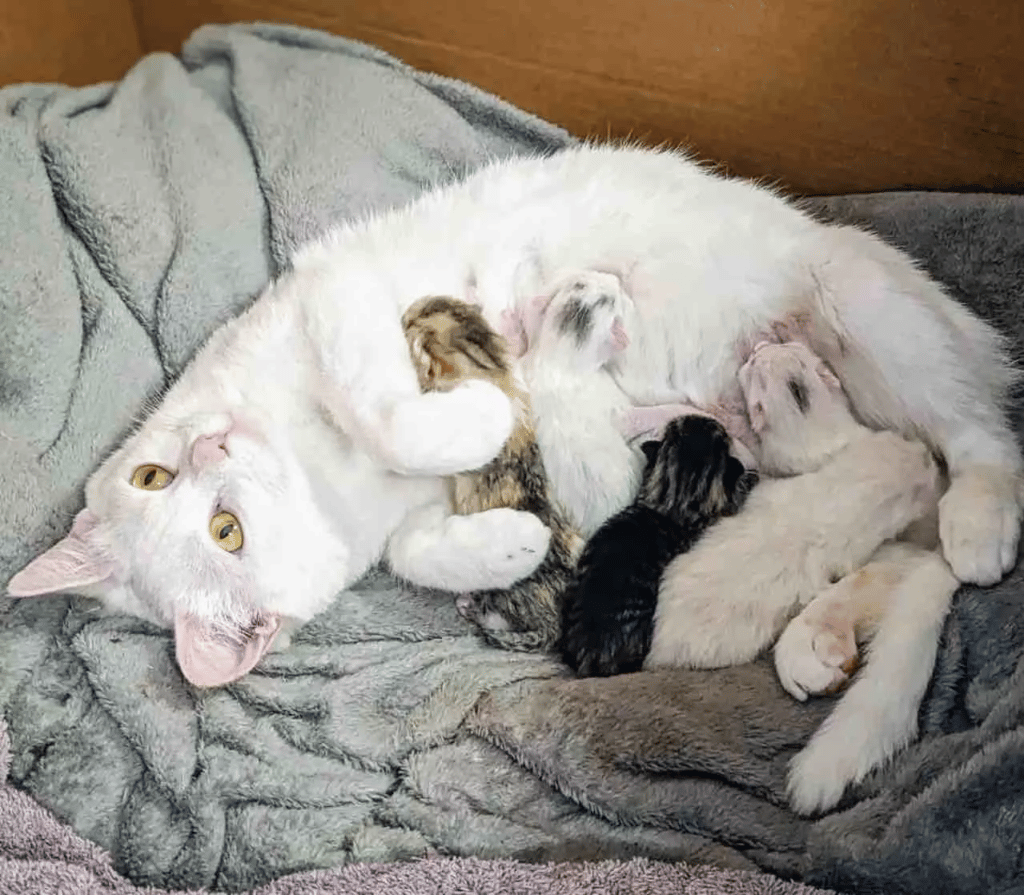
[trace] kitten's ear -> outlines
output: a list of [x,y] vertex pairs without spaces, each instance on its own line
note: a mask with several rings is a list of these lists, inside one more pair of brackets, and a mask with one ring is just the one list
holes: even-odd
[[828,365],[823,361],[819,359],[816,364],[815,371],[818,376],[824,383],[829,390],[834,393],[843,393],[843,388],[838,378]]
[[766,427],[767,421],[763,402],[758,400],[750,403],[748,410],[752,430],[756,434],[763,432]]
[[222,686],[237,680],[252,670],[270,647],[281,628],[281,617],[275,613],[255,613],[249,627],[228,629],[199,618],[189,613],[179,613],[175,620],[175,644],[177,661],[185,678],[195,686],[204,687]]
[[646,459],[647,466],[650,466],[656,461],[661,442],[654,440],[649,440],[641,443],[641,449]]
[[629,346],[630,342],[629,336],[625,329],[624,322],[620,316],[615,316],[610,332],[610,347],[613,352],[618,352],[624,350]]
[[116,565],[112,557],[97,543],[94,532],[99,520],[89,509],[83,509],[76,517],[68,535],[35,559],[10,579],[8,586],[8,597],[30,597],[92,589],[108,580],[114,573]]

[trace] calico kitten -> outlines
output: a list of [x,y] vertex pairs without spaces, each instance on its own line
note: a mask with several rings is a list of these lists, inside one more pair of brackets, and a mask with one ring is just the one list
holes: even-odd
[[551,649],[560,632],[560,601],[584,541],[550,495],[548,481],[533,427],[528,396],[514,377],[506,341],[491,328],[477,308],[455,298],[438,296],[417,301],[403,314],[402,321],[421,388],[426,391],[447,391],[471,379],[490,381],[507,395],[516,413],[512,432],[498,456],[480,469],[451,476],[451,501],[456,514],[472,514],[502,506],[534,513],[552,532],[547,552],[537,569],[507,589],[482,591],[458,597],[459,612],[477,625],[487,642],[503,648],[522,651]]
[[637,501],[608,520],[588,542],[580,558],[575,577],[565,596],[560,648],[564,661],[582,676],[604,676],[639,670],[650,648],[659,582],[666,566],[675,557],[691,548],[711,524],[737,511],[758,477],[730,453],[731,440],[719,422],[703,416],[688,416],[668,422],[661,441],[647,441],[643,446],[647,461]]

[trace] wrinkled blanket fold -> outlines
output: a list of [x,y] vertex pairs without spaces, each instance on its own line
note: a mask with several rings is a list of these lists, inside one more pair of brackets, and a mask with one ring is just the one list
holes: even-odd
[[[10,781],[109,854],[109,864],[76,870],[86,887],[101,877],[167,888],[245,890],[298,871],[454,855],[546,862],[642,858],[714,865],[741,881],[754,869],[845,890],[965,893],[1021,890],[1024,835],[1024,594],[1019,570],[995,589],[962,591],[947,625],[934,680],[921,714],[923,740],[854,791],[835,814],[816,820],[797,819],[784,804],[785,765],[829,711],[829,699],[799,705],[783,694],[767,661],[716,672],[664,672],[575,681],[554,659],[490,650],[470,633],[447,595],[409,587],[374,571],[242,682],[212,693],[188,687],[177,670],[168,633],[135,619],[101,615],[90,601],[72,597],[2,602],[0,700],[10,737]],[[337,220],[400,203],[498,156],[554,150],[570,142],[564,133],[466,85],[413,71],[375,49],[328,35],[276,26],[208,27],[196,32],[179,57],[147,56],[120,83],[77,90],[29,85],[0,90],[0,245],[5,247],[0,279],[0,583],[67,529],[87,475],[218,324],[243,308],[300,243]],[[811,202],[823,217],[865,224],[916,256],[959,297],[1024,346],[1024,197],[893,194]],[[658,863],[600,864],[605,879],[669,881]],[[669,883],[679,891],[713,891],[683,867]],[[719,891],[798,891],[779,879],[760,878],[763,888]],[[0,850],[0,885],[7,865],[27,858]],[[534,872],[502,863],[506,875]]]

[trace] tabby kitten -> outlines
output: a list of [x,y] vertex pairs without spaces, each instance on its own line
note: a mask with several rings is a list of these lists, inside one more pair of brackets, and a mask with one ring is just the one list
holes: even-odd
[[475,471],[456,474],[450,478],[452,507],[457,514],[470,514],[505,506],[535,514],[552,533],[545,557],[535,571],[507,589],[482,591],[460,595],[456,605],[463,616],[476,624],[487,642],[508,650],[541,651],[553,648],[559,636],[561,620],[561,598],[570,580],[584,540],[552,498],[542,458],[536,440],[528,396],[515,377],[506,341],[491,328],[477,307],[451,297],[430,297],[414,303],[401,318],[422,391],[447,391],[471,378],[491,382],[508,396],[516,413],[512,433],[496,459]]
[[576,574],[564,598],[563,635],[559,645],[564,661],[581,676],[605,676],[640,670],[651,645],[660,578],[670,560],[693,547],[705,530],[720,518],[737,512],[758,477],[730,453],[731,440],[720,422],[695,414],[668,422],[661,441],[648,441],[642,445],[647,461],[636,502],[609,519],[589,540],[578,562]]

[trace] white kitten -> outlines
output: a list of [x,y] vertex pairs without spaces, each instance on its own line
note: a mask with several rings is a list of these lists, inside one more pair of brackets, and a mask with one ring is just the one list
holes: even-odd
[[[994,582],[1014,562],[1019,532],[1021,456],[999,406],[1012,377],[995,331],[953,302],[904,255],[856,228],[823,226],[763,188],[718,176],[674,153],[580,146],[545,158],[505,160],[400,209],[341,226],[298,253],[290,270],[245,314],[216,333],[142,427],[99,467],[86,488],[86,508],[68,537],[13,577],[8,590],[15,597],[67,590],[93,594],[112,606],[175,628],[182,670],[195,684],[219,684],[245,673],[269,646],[282,618],[309,619],[383,554],[409,580],[467,590],[501,587],[530,572],[544,553],[548,532],[531,515],[502,509],[454,520],[445,514],[441,476],[482,465],[495,456],[512,428],[512,409],[498,388],[476,381],[443,394],[420,394],[400,323],[401,312],[424,294],[478,295],[491,326],[516,305],[516,272],[531,257],[545,270],[599,270],[618,276],[634,303],[630,343],[617,360],[616,382],[635,404],[686,402],[707,406],[735,396],[736,372],[753,337],[777,324],[793,325],[838,372],[859,414],[873,424],[921,434],[946,457],[954,477],[941,508],[942,543],[953,568],[965,581]],[[137,469],[161,466],[159,491],[132,485]],[[636,470],[626,464],[610,493],[623,494]],[[214,520],[226,511],[236,521],[228,538]]]
[[540,296],[529,300],[522,314],[527,350],[519,365],[530,395],[538,441],[555,499],[568,510],[584,535],[589,537],[604,521],[631,502],[639,485],[643,458],[641,452],[627,444],[620,431],[622,421],[632,404],[609,372],[619,354],[629,345],[628,328],[633,306],[616,275],[587,271],[560,277]]

